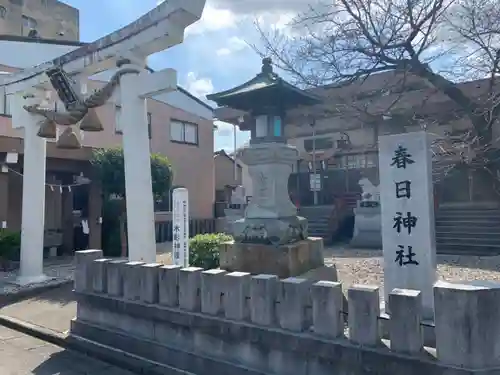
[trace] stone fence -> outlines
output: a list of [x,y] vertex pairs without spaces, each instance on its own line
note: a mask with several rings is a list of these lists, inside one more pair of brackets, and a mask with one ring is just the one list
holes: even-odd
[[76,253],[75,289],[78,304],[77,317],[73,320],[70,338],[91,343],[101,348],[110,347],[141,357],[158,365],[182,370],[190,374],[273,375],[361,375],[368,374],[421,375],[498,374],[500,369],[500,290],[460,285],[438,286],[434,288],[436,349],[424,347],[422,336],[421,296],[419,291],[395,290],[389,296],[391,316],[389,323],[389,340],[381,340],[379,288],[370,286],[354,286],[347,290],[349,314],[343,312],[342,284],[325,281],[314,282],[297,278],[278,279],[275,275],[253,275],[241,272],[228,273],[219,269],[207,270],[103,259],[101,250],[88,250]]

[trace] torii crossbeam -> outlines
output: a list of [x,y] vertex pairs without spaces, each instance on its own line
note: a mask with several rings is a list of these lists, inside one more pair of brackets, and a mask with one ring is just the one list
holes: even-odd
[[133,57],[142,58],[169,48],[183,42],[185,28],[199,20],[202,14],[206,0],[167,0],[160,4],[152,10],[130,24],[118,30],[95,41],[49,61],[29,69],[4,77],[2,86],[4,86],[7,94],[23,91],[47,82],[48,78],[44,73],[48,70],[55,67],[61,67],[70,75],[84,74],[89,76],[115,67],[117,59],[130,56],[134,62]]

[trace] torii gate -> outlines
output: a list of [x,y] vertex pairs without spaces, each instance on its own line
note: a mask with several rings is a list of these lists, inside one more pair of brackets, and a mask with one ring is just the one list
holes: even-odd
[[13,96],[11,112],[13,128],[24,128],[24,163],[20,273],[18,279],[18,284],[28,284],[42,281],[47,278],[43,273],[43,253],[46,157],[46,139],[37,136],[43,116],[35,111],[26,111],[27,107],[40,104],[44,91],[53,89],[47,72],[57,69],[64,71],[71,77],[80,75],[89,76],[118,67],[124,71],[119,78],[121,109],[119,124],[123,132],[123,144],[125,163],[127,215],[129,248],[129,259],[133,261],[155,262],[156,256],[154,212],[147,119],[146,98],[164,92],[174,91],[177,87],[176,72],[170,68],[152,74],[145,69],[146,57],[183,42],[185,28],[200,19],[206,0],[167,0],[134,22],[102,38],[50,61],[5,77],[1,83],[0,92]]

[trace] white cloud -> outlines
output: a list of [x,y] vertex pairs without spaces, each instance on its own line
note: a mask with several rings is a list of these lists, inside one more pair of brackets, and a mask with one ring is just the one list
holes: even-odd
[[234,130],[234,126],[232,124],[220,121],[214,121],[214,123],[217,127],[217,134],[220,136],[229,136],[233,135]]
[[[235,127],[231,124],[219,121],[215,121],[214,123],[217,127],[217,130],[215,134],[215,144],[214,146],[215,150],[223,149],[229,152],[233,151],[235,143],[234,134]],[[236,148],[240,147],[246,142],[248,142],[250,136],[249,132],[241,132],[236,126]]]
[[205,101],[207,95],[213,92],[214,88],[211,78],[198,78],[197,74],[193,72],[189,72],[187,75],[185,87],[191,94]]
[[262,13],[285,13],[290,11],[294,13],[307,9],[310,4],[316,2],[313,0],[208,0],[212,6],[222,9],[228,9],[237,14],[254,15]]
[[208,4],[207,4],[204,9],[201,19],[197,22],[186,29],[186,34],[189,35],[202,34],[207,32],[214,31],[236,27],[236,16],[230,9],[215,8]]
[[241,51],[248,47],[247,43],[242,39],[236,36],[232,36],[228,41],[226,46],[217,50],[216,53],[219,56],[226,56],[232,54],[232,53]]
[[217,50],[216,53],[219,56],[226,56],[231,54],[233,52],[228,48],[221,48]]

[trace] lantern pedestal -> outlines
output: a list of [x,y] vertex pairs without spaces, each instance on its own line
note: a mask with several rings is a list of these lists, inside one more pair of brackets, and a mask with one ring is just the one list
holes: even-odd
[[293,167],[299,155],[297,149],[284,143],[252,143],[241,151],[240,158],[247,166],[254,188],[254,194],[251,201],[245,211],[244,218],[236,221],[232,224],[232,234],[236,242],[277,245],[283,245],[307,239],[307,219],[297,216],[297,209],[290,199],[288,192],[288,180]]
[[276,275],[281,278],[299,276],[311,270],[324,266],[323,253],[323,238],[310,238],[290,244],[279,246],[268,245],[264,244],[227,242],[221,245],[220,250],[220,268],[232,272],[236,271],[247,272],[254,274],[271,274]]

